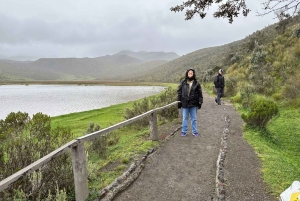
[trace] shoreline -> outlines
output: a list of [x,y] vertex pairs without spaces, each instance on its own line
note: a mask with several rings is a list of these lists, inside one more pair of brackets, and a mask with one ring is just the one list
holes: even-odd
[[0,85],[32,85],[36,84],[47,85],[66,85],[70,84],[81,85],[101,85],[120,86],[166,86],[174,84],[175,83],[169,83],[149,82],[144,82],[124,81],[119,81],[107,80],[103,81],[99,80],[78,80],[68,81],[46,80],[42,80],[40,81],[0,81]]

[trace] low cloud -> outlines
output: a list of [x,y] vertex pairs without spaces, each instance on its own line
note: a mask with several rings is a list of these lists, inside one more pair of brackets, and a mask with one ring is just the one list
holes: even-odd
[[[257,17],[254,10],[246,19],[242,16],[234,20],[233,24],[229,24],[227,19],[215,19],[210,12],[203,21],[199,16],[195,16],[192,20],[184,21],[184,12],[180,13],[175,13],[170,11],[170,7],[183,3],[178,0],[171,0],[162,2],[157,0],[149,2],[128,0],[128,1],[119,0],[109,1],[96,1],[92,0],[87,3],[83,0],[75,1],[68,0],[63,2],[56,0],[42,4],[36,0],[28,0],[18,7],[13,7],[8,3],[3,3],[0,9],[0,55],[8,56],[25,55],[39,57],[94,57],[116,53],[122,50],[145,51],[158,51],[175,52],[182,55],[202,48],[226,44],[234,41],[239,40],[264,27],[275,22],[270,16],[263,17]],[[261,5],[252,3],[251,6],[255,9]],[[23,5],[25,9],[22,10]]]

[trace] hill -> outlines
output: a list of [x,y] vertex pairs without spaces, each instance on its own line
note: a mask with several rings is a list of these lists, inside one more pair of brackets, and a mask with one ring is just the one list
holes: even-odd
[[[211,81],[213,76],[216,74],[219,68],[228,69],[232,64],[241,62],[251,56],[256,44],[263,46],[267,46],[271,44],[273,47],[281,45],[279,44],[274,44],[274,40],[279,37],[283,37],[287,34],[291,34],[291,30],[300,23],[300,15],[279,22],[266,27],[264,29],[255,31],[251,35],[247,36],[243,39],[219,46],[211,47],[200,49],[185,55],[152,69],[142,72],[139,76],[126,78],[129,80],[134,81],[142,81],[167,82],[178,83],[183,76],[187,68],[193,68],[196,70],[197,76],[202,82]],[[286,44],[280,44],[284,46]]]
[[277,35],[276,29],[277,25],[275,24],[267,27],[261,30],[257,31],[241,40],[235,41],[228,44],[200,49],[185,55],[152,69],[149,69],[145,72],[141,73],[138,79],[133,77],[128,78],[128,80],[143,81],[168,82],[178,82],[184,75],[185,71],[189,68],[193,68],[196,70],[198,78],[200,77],[202,81],[206,81],[217,72],[217,69],[221,68],[225,68],[232,63],[236,59],[241,59],[246,56],[253,51],[255,42],[259,42],[260,44],[264,44],[268,43],[274,39]]
[[232,43],[226,45],[201,49],[196,51],[180,57],[157,67],[152,69],[148,69],[148,70],[142,73],[138,77],[134,78],[129,78],[130,80],[139,81],[144,81],[167,82],[178,82],[188,68],[192,68],[196,69],[196,72],[204,71],[213,68],[217,66],[222,66],[223,61],[226,56],[227,52],[229,52],[231,47],[237,43]]
[[163,60],[170,61],[179,57],[180,56],[173,52],[149,52],[143,51],[135,52],[127,50],[126,50],[118,53],[116,54],[122,54],[126,55],[139,59],[143,61]]
[[92,80],[96,79],[105,80],[118,80],[126,78],[138,72],[143,71],[146,69],[152,69],[173,59],[179,57],[176,53],[152,52],[141,52],[123,51],[116,54],[93,58],[42,58],[35,61],[22,61],[0,60],[0,81],[31,80]]

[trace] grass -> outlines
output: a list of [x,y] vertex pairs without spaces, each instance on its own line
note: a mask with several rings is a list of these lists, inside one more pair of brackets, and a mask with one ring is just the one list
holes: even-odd
[[263,178],[269,187],[272,194],[278,196],[296,180],[300,180],[300,114],[299,110],[293,109],[280,109],[280,116],[270,122],[265,130],[255,128],[247,126],[245,126],[244,133],[244,137],[255,150],[262,163],[262,168]]
[[51,126],[54,128],[58,126],[69,127],[74,135],[74,136],[79,137],[86,133],[87,128],[89,127],[90,123],[98,124],[100,127],[100,129],[102,129],[123,121],[126,119],[122,116],[126,108],[131,108],[132,106],[132,101],[126,103],[115,105],[109,107],[93,110],[75,113],[53,117],[51,119]]

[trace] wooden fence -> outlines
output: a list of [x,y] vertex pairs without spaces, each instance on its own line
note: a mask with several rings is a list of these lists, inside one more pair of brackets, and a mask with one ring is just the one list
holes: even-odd
[[0,192],[4,190],[9,187],[12,183],[16,181],[20,178],[24,176],[33,172],[48,162],[66,152],[71,149],[72,163],[73,171],[74,175],[75,191],[76,201],[84,201],[88,197],[89,191],[88,193],[87,168],[86,155],[85,153],[84,142],[88,141],[105,134],[124,126],[130,124],[147,116],[149,116],[150,135],[150,139],[155,141],[158,140],[157,112],[170,107],[176,105],[178,101],[174,102],[159,108],[154,109],[140,115],[127,120],[96,132],[80,137],[75,140],[71,141],[38,160],[33,163],[1,181],[0,182]]

